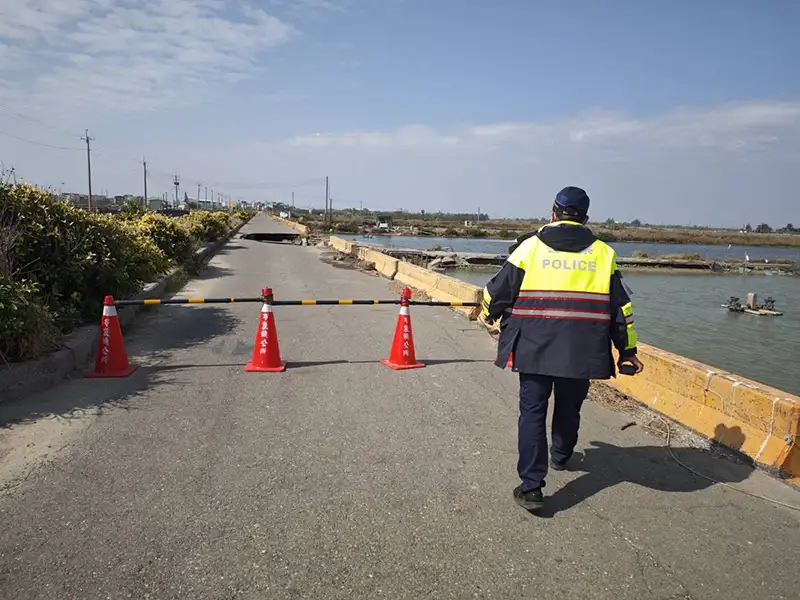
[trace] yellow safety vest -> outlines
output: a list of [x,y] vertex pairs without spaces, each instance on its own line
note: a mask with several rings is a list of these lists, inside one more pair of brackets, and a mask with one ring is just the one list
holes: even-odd
[[512,316],[521,318],[568,319],[610,322],[612,316],[610,312],[610,292],[611,276],[616,269],[616,253],[610,246],[599,240],[579,253],[558,251],[547,246],[537,237],[526,239],[508,259],[525,272],[517,301],[512,310]]
[[[537,235],[522,241],[512,252],[507,260],[509,269],[496,286],[494,278],[484,290],[483,315],[495,314],[490,287],[502,295],[501,305],[509,316],[501,327],[496,365],[504,368],[512,352],[514,371],[580,379],[606,379],[614,374],[614,363],[611,348],[612,342],[622,344],[618,334],[620,311],[625,323],[626,337],[622,351],[635,349],[637,342],[630,299],[624,306],[612,306],[612,278],[617,270],[615,250],[604,242],[597,240],[580,252],[558,251],[549,246]],[[578,223],[564,221],[546,225],[542,229],[553,226],[582,226]],[[515,272],[521,272],[522,280],[516,279]]]
[[[517,300],[512,309],[512,316],[523,318],[580,320],[587,322],[610,322],[614,317],[609,310],[611,276],[617,270],[616,253],[609,245],[598,240],[580,253],[557,251],[544,244],[536,235],[522,241],[509,256],[508,261],[525,272]],[[626,349],[635,348],[639,340],[635,330],[631,302],[621,307],[628,331]],[[484,289],[483,312],[487,317],[491,296],[487,289]],[[565,225],[582,225],[576,222],[563,221],[544,225],[540,230],[547,227]]]

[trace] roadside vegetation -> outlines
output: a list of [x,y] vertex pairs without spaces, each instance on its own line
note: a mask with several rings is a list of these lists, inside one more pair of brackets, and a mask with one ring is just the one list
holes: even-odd
[[1,184],[0,189],[0,361],[21,361],[39,357],[57,347],[63,335],[86,323],[98,320],[104,295],[125,298],[140,291],[144,284],[153,281],[174,267],[190,264],[197,248],[224,235],[241,222],[253,216],[250,211],[222,212],[192,212],[185,216],[170,218],[131,203],[115,214],[91,213],[59,200],[50,193],[27,184]]

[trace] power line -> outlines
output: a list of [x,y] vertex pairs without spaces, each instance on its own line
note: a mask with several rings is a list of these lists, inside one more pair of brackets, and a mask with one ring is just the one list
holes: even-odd
[[0,111],[1,111],[19,120],[28,121],[50,129],[56,131],[58,131],[69,134],[71,136],[75,136],[75,131],[71,131],[59,126],[54,125],[40,120],[11,110],[0,105]]
[[[224,188],[228,191],[239,191],[272,190],[284,188],[299,188],[321,184],[328,179],[321,176],[291,181],[274,182],[212,181],[205,177],[195,177],[185,176],[185,180],[197,182],[198,184],[202,181],[217,188]],[[127,160],[144,166],[145,183],[148,177],[164,180],[169,179],[174,186],[174,174],[149,168],[142,159],[136,158],[114,151],[104,149],[103,145],[99,145],[99,157],[114,157]],[[17,119],[31,122],[56,131],[67,133],[71,135],[76,135],[62,127],[16,112],[0,105],[0,111]],[[0,134],[16,140],[37,146],[67,151],[81,151],[82,148],[62,146],[29,139],[0,130]],[[89,173],[90,203],[91,205],[91,150],[89,142],[95,139],[89,137],[87,129],[84,137],[79,138],[87,142],[87,169]],[[94,151],[97,157],[98,149],[96,143]],[[214,196],[212,191],[212,203]]]
[[11,134],[7,132],[0,130],[0,135],[2,135],[24,142],[34,145],[44,147],[55,149],[73,151],[82,151],[82,149],[80,148],[69,147],[53,145],[45,143],[39,142]]

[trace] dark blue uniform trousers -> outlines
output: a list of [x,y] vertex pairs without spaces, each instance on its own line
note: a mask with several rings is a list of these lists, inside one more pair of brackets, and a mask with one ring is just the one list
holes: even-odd
[[545,486],[545,479],[548,469],[548,448],[546,422],[549,398],[554,389],[555,400],[552,424],[552,444],[550,456],[556,461],[563,462],[570,458],[577,442],[580,422],[580,411],[589,389],[590,380],[561,378],[541,375],[520,373],[520,413],[518,425],[518,474],[522,481],[521,490],[525,492]]

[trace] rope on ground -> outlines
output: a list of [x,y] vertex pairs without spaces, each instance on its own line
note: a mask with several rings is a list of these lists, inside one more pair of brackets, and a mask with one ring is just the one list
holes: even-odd
[[677,458],[671,446],[671,427],[668,420],[658,414],[659,419],[665,424],[666,430],[666,447],[675,462],[687,470],[698,476],[711,482],[728,488],[734,491],[777,505],[796,511],[800,511],[800,506],[786,503],[758,494],[750,492],[730,484],[720,481],[701,473],[690,467]]

